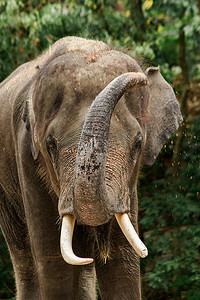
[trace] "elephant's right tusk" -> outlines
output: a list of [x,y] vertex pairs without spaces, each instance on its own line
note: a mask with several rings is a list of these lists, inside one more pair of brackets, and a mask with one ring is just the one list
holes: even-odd
[[91,258],[81,258],[76,256],[73,251],[72,247],[73,229],[74,231],[75,217],[72,215],[67,215],[63,217],[62,224],[61,233],[60,244],[61,252],[62,256],[67,263],[73,265],[85,265],[93,262],[93,259]]
[[148,255],[148,251],[146,247],[140,239],[133,226],[127,214],[125,213],[116,213],[115,216],[118,223],[122,231],[129,242],[139,256],[143,258],[147,256]]

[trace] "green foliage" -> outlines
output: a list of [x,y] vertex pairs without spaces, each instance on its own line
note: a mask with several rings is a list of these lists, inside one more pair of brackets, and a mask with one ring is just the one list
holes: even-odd
[[1,41],[0,52],[0,79],[2,80],[11,73],[11,71],[24,62],[33,58],[39,54],[41,50],[46,48],[58,39],[67,35],[75,35],[105,40],[110,38],[110,40],[119,38],[120,32],[126,28],[127,17],[112,9],[114,2],[107,3],[102,1],[97,2],[87,1],[84,3],[77,1],[55,1],[51,2],[43,1],[41,5],[39,1],[31,1],[32,6],[27,8],[26,1],[5,0],[0,2],[0,37]]
[[[143,267],[145,270],[144,280],[147,284],[146,288],[147,298],[148,299],[149,287],[155,289],[155,294],[159,292],[163,298],[170,294],[172,299],[199,299],[200,283],[200,272],[199,268],[200,258],[200,226],[199,222],[200,218],[200,207],[199,203],[200,197],[199,190],[200,192],[200,140],[198,134],[200,123],[200,117],[187,122],[187,133],[184,141],[181,162],[180,174],[178,180],[173,179],[172,168],[168,168],[166,173],[162,173],[157,180],[152,180],[153,177],[151,171],[143,180],[143,195],[141,202],[142,217],[140,222],[145,233],[145,242],[149,249],[149,257],[147,262],[143,262]],[[159,167],[166,158],[166,149],[164,149],[158,159],[157,163]],[[155,172],[155,166],[151,170]],[[168,146],[172,143],[168,143]]]
[[20,10],[24,8],[23,2],[19,1],[12,0],[10,1],[0,1],[0,8],[1,11],[0,16],[0,59],[0,80],[4,78],[10,74],[15,68],[24,62],[32,58],[39,53],[33,34],[34,23],[37,17],[37,13],[35,11],[30,14]]
[[158,3],[155,1],[143,1],[144,24],[139,24],[145,28],[145,33],[142,41],[138,35],[138,27],[134,25],[132,2],[127,0],[124,4],[118,1],[92,1],[88,0],[82,1],[28,1],[4,0],[0,2],[0,36],[1,40],[0,53],[0,80],[3,80],[14,69],[25,61],[32,59],[36,56],[44,49],[61,37],[68,35],[76,35],[89,38],[100,39],[117,47],[131,50],[130,54],[142,56],[144,60],[151,64],[160,65],[162,71],[169,81],[172,82],[175,76],[180,74],[178,55],[178,37],[180,28],[183,27],[187,38],[187,59],[191,66],[190,71],[191,76],[199,76],[200,65],[199,60],[200,56],[196,57],[200,41],[200,17],[198,11],[197,2],[188,0],[184,1],[167,1],[163,0]]

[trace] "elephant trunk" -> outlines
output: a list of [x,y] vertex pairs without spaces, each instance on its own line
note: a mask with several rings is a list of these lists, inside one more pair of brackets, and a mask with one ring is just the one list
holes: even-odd
[[111,117],[116,104],[126,91],[133,88],[143,86],[147,84],[147,77],[142,73],[135,73],[126,73],[116,78],[96,97],[91,106],[86,117],[83,127],[77,154],[75,167],[74,180],[74,207],[76,215],[84,224],[92,226],[97,226],[107,222],[111,216],[115,215],[115,205],[113,200],[106,187],[105,178],[105,169],[107,146],[109,131]]

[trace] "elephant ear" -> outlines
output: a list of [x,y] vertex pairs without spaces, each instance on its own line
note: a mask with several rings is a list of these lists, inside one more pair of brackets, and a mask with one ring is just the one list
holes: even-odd
[[34,135],[35,129],[35,115],[33,111],[32,104],[32,96],[34,89],[33,83],[32,85],[30,85],[28,83],[28,88],[26,87],[27,92],[26,96],[27,100],[25,106],[23,116],[23,121],[24,121],[26,125],[26,129],[28,130],[30,139],[30,143],[32,155],[35,161],[37,158],[39,153],[39,149],[37,148],[35,139]]
[[148,107],[149,113],[149,117],[147,125],[147,133],[146,142],[143,154],[143,160],[145,164],[151,166],[155,160],[161,149],[166,142],[171,136],[178,128],[183,119],[180,111],[178,103],[172,88],[166,81],[159,72],[159,68],[148,68],[145,73],[148,79],[150,91],[150,95]]

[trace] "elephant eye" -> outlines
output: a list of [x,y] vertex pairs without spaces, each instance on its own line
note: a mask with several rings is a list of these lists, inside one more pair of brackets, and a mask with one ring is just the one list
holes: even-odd
[[55,138],[52,137],[52,135],[49,135],[47,138],[46,142],[47,146],[47,150],[53,162],[56,163],[57,159],[57,144]]
[[135,158],[136,153],[140,152],[141,148],[142,148],[142,144],[143,138],[141,134],[138,134],[134,139],[132,147],[130,154],[131,154],[132,159],[136,159]]
[[136,160],[137,156],[141,151],[143,140],[143,138],[141,134],[138,134],[134,139],[130,153],[131,160],[134,161]]
[[140,150],[142,146],[142,144],[143,138],[141,134],[137,135],[134,145],[134,147],[136,150]]

